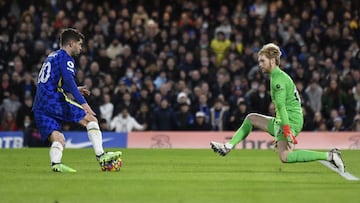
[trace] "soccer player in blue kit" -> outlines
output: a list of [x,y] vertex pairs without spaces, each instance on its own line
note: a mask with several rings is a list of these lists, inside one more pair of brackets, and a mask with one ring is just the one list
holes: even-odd
[[[74,122],[86,127],[89,139],[92,143],[97,159],[100,164],[107,163],[120,157],[122,153],[120,151],[104,153],[102,142],[102,136],[96,115],[86,101],[83,95],[89,95],[90,91],[83,86],[78,88],[75,81],[75,74],[76,70],[75,66],[74,57],[80,54],[84,40],[84,35],[75,29],[69,28],[62,30],[60,36],[60,49],[54,52],[50,53],[44,62],[38,76],[38,83],[33,108],[36,124],[44,141],[48,140],[51,144],[49,156],[50,154],[51,167],[54,172],[76,172],[76,170],[62,163],[61,160],[65,143],[65,137],[61,130],[61,122]],[[74,97],[75,101],[68,98],[66,93],[70,93]]]

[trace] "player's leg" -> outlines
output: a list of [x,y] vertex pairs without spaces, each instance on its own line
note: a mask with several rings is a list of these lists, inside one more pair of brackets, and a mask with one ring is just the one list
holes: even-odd
[[80,104],[78,104],[73,101],[67,100],[62,103],[63,114],[61,116],[61,120],[63,120],[69,122],[74,122],[79,123],[87,129],[87,132],[89,139],[92,143],[96,156],[101,156],[104,152],[102,145],[102,134],[99,127],[98,122],[95,116],[86,113]]
[[49,137],[49,140],[51,144],[50,151],[49,153],[51,162],[52,170],[55,172],[76,172],[76,170],[69,167],[65,165],[61,162],[62,154],[63,151],[65,146],[65,139],[64,135],[60,132],[56,130],[54,131],[53,131]]
[[61,163],[62,155],[65,145],[65,138],[64,136],[61,132],[54,130],[49,137],[49,140],[51,144],[49,155],[50,155],[50,160],[52,165],[56,164]]
[[86,114],[84,118],[83,119],[79,121],[79,123],[86,127],[89,140],[91,141],[93,146],[94,150],[96,156],[99,157],[104,154],[104,150],[102,144],[102,133],[99,126],[98,121],[96,117],[90,114]]
[[[269,124],[269,129],[273,128],[273,135],[274,135],[278,151],[280,160],[284,163],[308,162],[310,161],[321,160],[327,160],[329,156],[326,152],[319,152],[307,150],[299,150],[293,151],[294,147],[294,145],[289,139],[285,138],[283,131],[283,129],[281,128],[279,123],[275,122],[274,122],[271,128]],[[296,137],[300,131],[301,131],[303,123],[301,122],[297,123],[294,121],[290,124],[292,133],[292,135],[293,133]]]
[[[274,136],[279,155],[280,160],[284,163],[306,162],[310,161],[321,160],[327,160],[329,155],[325,152],[321,152],[306,150],[299,150],[293,151],[294,147],[294,144],[289,139],[285,138],[282,128],[280,127],[280,123],[275,120],[270,121],[268,124],[269,133],[273,135]],[[298,135],[298,132],[300,132],[302,128],[302,122],[297,123],[293,122],[291,125],[291,130],[293,135]]]
[[234,134],[232,138],[229,142],[224,144],[216,142],[211,142],[210,144],[212,149],[216,152],[223,156],[224,156],[230,152],[235,146],[247,137],[254,127],[264,131],[268,131],[268,124],[269,122],[273,117],[266,116],[261,114],[253,113],[249,113],[246,117],[242,124],[239,128]]
[[293,144],[289,142],[284,140],[281,140],[277,142],[278,151],[280,159],[283,163],[307,162],[319,160],[331,160],[328,152],[322,152],[307,150],[299,150],[293,151]]
[[344,172],[344,164],[342,160],[340,151],[336,149],[334,149],[328,152],[323,152],[308,150],[297,150],[293,151],[294,147],[294,145],[286,140],[280,140],[277,142],[277,146],[280,160],[284,163],[310,162],[313,161],[322,160],[326,160],[330,162],[337,168],[342,172]]
[[250,113],[245,119],[241,126],[240,127],[235,133],[229,143],[234,146],[236,145],[246,138],[249,134],[252,131],[253,127],[257,128],[263,131],[268,131],[268,122],[274,117],[266,116],[261,114],[255,113]]
[[[120,157],[122,153],[120,151],[104,153],[102,142],[102,133],[99,126],[97,118],[93,115],[85,112],[81,105],[80,105],[75,102],[71,101],[67,101],[62,104],[64,111],[62,117],[63,121],[76,122],[86,127],[89,140],[91,141],[93,146],[96,157],[100,164],[102,170],[106,169],[103,165],[109,163],[112,165],[116,164],[115,166],[120,166],[116,170],[120,168],[121,162]],[[106,166],[109,167],[109,165]]]
[[78,122],[83,125],[87,128],[87,130],[88,136],[90,141],[92,142],[96,157],[101,167],[101,170],[105,171],[107,170],[112,171],[116,171],[120,170],[120,169],[122,162],[120,158],[122,154],[122,152],[121,151],[109,152],[104,153],[104,150],[102,144],[102,133],[99,126],[98,121],[95,116],[94,116],[90,114],[86,114],[84,118]]
[[64,135],[60,132],[61,130],[61,126],[58,120],[51,116],[43,112],[38,112],[37,110],[34,114],[35,119],[37,127],[44,142],[48,141],[51,143],[50,152],[49,152],[52,170],[56,172],[76,172],[76,170],[66,166],[61,162],[62,154],[65,144],[65,140]]

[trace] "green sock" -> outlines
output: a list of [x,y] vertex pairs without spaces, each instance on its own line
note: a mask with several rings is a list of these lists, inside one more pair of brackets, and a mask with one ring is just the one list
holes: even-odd
[[246,118],[240,127],[235,133],[229,143],[233,145],[234,146],[240,142],[248,136],[248,135],[251,131],[253,126],[252,125],[250,121]]
[[327,152],[321,152],[306,150],[297,150],[295,151],[289,152],[287,158],[287,163],[303,162],[307,162],[319,160],[327,160]]

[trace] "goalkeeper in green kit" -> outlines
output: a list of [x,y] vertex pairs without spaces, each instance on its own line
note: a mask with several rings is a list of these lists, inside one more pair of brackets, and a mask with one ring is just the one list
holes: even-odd
[[303,117],[300,98],[294,83],[290,77],[283,71],[279,68],[281,52],[278,46],[272,43],[270,43],[263,46],[261,50],[258,53],[258,58],[259,66],[263,73],[269,74],[270,78],[270,92],[272,100],[275,105],[276,117],[274,117],[253,113],[248,114],[240,127],[235,133],[230,141],[226,144],[214,142],[210,143],[212,149],[219,154],[223,156],[227,155],[236,145],[246,138],[254,127],[267,132],[274,137],[281,162],[286,163],[307,162],[319,160],[326,160],[333,164],[340,172],[345,172],[345,167],[342,160],[340,151],[336,148],[331,150],[328,152],[322,152],[306,150],[293,150],[295,144],[297,144],[296,136],[301,132],[303,125]]

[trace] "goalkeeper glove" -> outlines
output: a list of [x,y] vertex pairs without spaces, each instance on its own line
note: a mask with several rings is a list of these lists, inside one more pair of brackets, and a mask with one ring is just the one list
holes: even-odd
[[295,137],[292,133],[290,129],[290,126],[288,125],[284,125],[283,128],[283,132],[284,136],[286,139],[294,144],[297,144],[298,143]]

